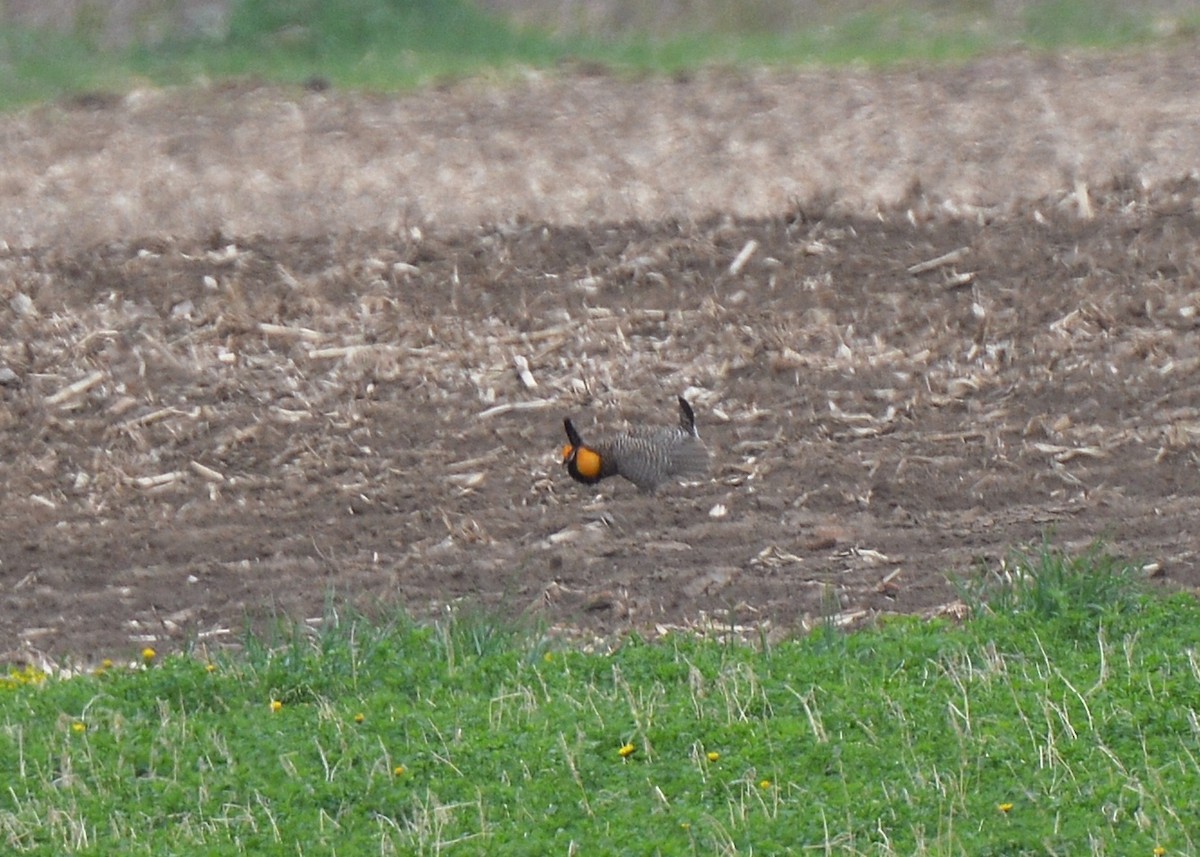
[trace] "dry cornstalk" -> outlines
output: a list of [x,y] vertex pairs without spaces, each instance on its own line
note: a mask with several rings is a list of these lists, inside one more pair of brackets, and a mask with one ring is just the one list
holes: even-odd
[[45,404],[51,406],[62,404],[86,392],[98,384],[106,377],[103,371],[97,370],[51,395],[45,399]]
[[949,277],[942,285],[946,290],[950,290],[971,284],[975,280],[976,272],[964,272],[957,273]]
[[131,478],[129,482],[136,487],[144,489],[151,489],[174,483],[182,478],[184,474],[180,471],[172,471],[170,472],[149,476]]
[[461,488],[474,488],[481,484],[485,478],[485,473],[477,471],[476,472],[457,474],[452,474],[446,477],[447,481]]
[[970,246],[964,246],[927,261],[915,264],[907,268],[908,274],[917,275],[945,266],[954,264],[965,258],[970,253]]
[[211,482],[219,483],[225,481],[226,477],[218,471],[193,460],[189,464],[190,468],[199,476]]
[[137,417],[132,418],[119,425],[122,430],[138,426],[146,426],[177,415],[195,418],[199,413],[198,408],[191,412],[186,412],[170,407],[165,407]]
[[1080,218],[1084,220],[1090,220],[1094,217],[1094,213],[1087,184],[1082,178],[1076,178],[1074,185],[1074,195]]
[[506,334],[497,338],[496,343],[501,344],[529,343],[545,339],[558,338],[564,338],[577,328],[574,324],[564,324],[532,331]]
[[1065,463],[1077,457],[1104,458],[1107,454],[1102,448],[1093,446],[1083,447],[1072,447],[1041,443],[1034,443],[1033,448],[1039,452],[1053,456],[1058,463]]
[[273,335],[296,339],[305,339],[315,341],[325,339],[326,335],[320,332],[307,328],[286,326],[271,323],[261,322],[257,327],[260,332],[269,335]]
[[759,247],[757,240],[752,239],[747,241],[742,249],[730,264],[728,272],[730,276],[735,276],[739,274]]
[[491,465],[500,460],[503,450],[498,447],[490,451],[488,454],[460,461],[450,463],[446,466],[446,470],[457,471],[469,470],[487,465]]
[[478,418],[485,418],[502,415],[513,411],[536,410],[552,407],[557,403],[553,400],[542,400],[502,403],[477,414]]
[[293,409],[288,409],[277,406],[271,406],[269,410],[270,415],[280,422],[285,423],[296,423],[311,418],[312,414],[308,411]]
[[376,347],[371,345],[361,345],[340,346],[315,349],[306,354],[311,359],[338,359],[355,355],[362,351]]
[[536,380],[531,372],[527,358],[521,355],[514,355],[513,362],[522,383],[527,389],[532,389],[538,386]]

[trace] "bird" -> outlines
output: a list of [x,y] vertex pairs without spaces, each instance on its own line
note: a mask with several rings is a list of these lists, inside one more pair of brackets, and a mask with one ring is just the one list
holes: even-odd
[[568,441],[562,448],[562,461],[569,475],[578,482],[593,485],[610,476],[619,475],[636,485],[641,493],[652,494],[666,481],[673,479],[701,478],[707,474],[709,466],[709,454],[696,429],[693,408],[683,396],[678,396],[680,413],[679,424],[673,427],[638,427],[593,443],[586,443],[569,418],[563,418]]

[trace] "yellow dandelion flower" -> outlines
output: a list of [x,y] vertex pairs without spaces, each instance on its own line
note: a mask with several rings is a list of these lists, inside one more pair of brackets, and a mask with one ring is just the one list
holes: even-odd
[[13,689],[30,684],[38,684],[46,679],[48,675],[30,664],[20,669],[10,668],[7,676],[0,676],[0,688]]
[[1153,850],[1154,857],[1163,857],[1166,853],[1166,848],[1162,846],[1156,846]]
[[358,724],[362,724],[365,720],[365,715],[361,712],[359,712],[354,715],[354,721]]
[[101,668],[105,670],[112,669],[114,665],[113,659],[109,658],[104,658],[101,662]]
[[282,708],[284,704],[279,700],[273,698],[270,702],[270,711],[273,713],[279,712]]
[[546,651],[543,657],[544,662],[549,663],[553,661],[553,651]]
[[1006,802],[998,805],[999,811],[1007,815],[1012,810],[1014,805],[1010,802]]
[[636,748],[634,744],[630,743],[626,743],[619,748],[618,753],[622,758],[627,758],[635,752]]
[[406,767],[403,765],[397,765],[393,770],[394,776],[399,777],[406,773]]
[[205,665],[206,672],[212,673],[217,671],[217,666],[210,662]]
[[82,733],[87,730],[87,726],[84,722],[78,721],[74,721],[71,726],[72,731],[76,733]]
[[759,785],[761,789],[765,790],[770,788],[772,784],[769,779],[764,779],[760,781]]
[[717,762],[720,757],[720,753],[716,751],[709,751],[706,755],[709,762]]
[[142,650],[142,657],[144,661],[148,663],[153,661],[157,656],[156,651],[151,647],[147,647]]

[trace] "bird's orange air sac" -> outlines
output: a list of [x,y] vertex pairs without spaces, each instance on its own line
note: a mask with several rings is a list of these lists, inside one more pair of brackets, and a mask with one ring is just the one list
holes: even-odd
[[586,478],[591,479],[599,477],[601,472],[601,458],[598,453],[585,447],[580,447],[576,450],[575,457],[575,466],[580,475]]

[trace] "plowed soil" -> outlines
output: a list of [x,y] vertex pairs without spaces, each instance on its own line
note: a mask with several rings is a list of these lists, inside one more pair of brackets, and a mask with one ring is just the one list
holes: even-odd
[[[714,622],[786,633],[823,621],[954,609],[951,582],[1043,538],[1073,550],[1104,537],[1111,550],[1146,562],[1164,586],[1200,587],[1196,454],[1200,431],[1200,293],[1195,247],[1200,231],[1200,61],[1194,47],[1174,54],[1055,61],[1013,55],[964,68],[894,72],[714,73],[683,81],[635,81],[578,75],[456,87],[390,98],[245,87],[92,98],[0,119],[0,503],[0,651],[89,659],[155,648],[236,645],[247,621],[320,617],[329,598],[375,612],[398,604],[421,616],[462,604],[599,635]],[[567,415],[589,436],[633,424],[674,422],[676,394],[688,395],[715,460],[711,479],[645,496],[617,478],[592,489],[570,481],[557,461]]]

